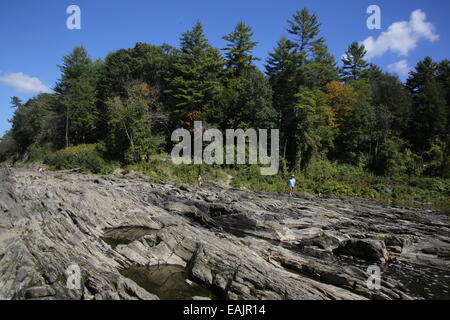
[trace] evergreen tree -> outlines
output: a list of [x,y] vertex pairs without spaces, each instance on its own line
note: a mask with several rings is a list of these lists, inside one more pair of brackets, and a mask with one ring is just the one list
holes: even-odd
[[282,37],[273,53],[269,53],[269,57],[266,66],[266,74],[268,75],[270,83],[274,92],[273,95],[273,104],[279,115],[279,124],[281,127],[281,121],[284,120],[285,109],[292,105],[296,102],[294,97],[299,87],[295,83],[295,75],[296,69],[295,60],[295,56],[292,52],[293,46],[291,42],[284,37]]
[[324,38],[318,38],[320,31],[320,23],[318,23],[317,16],[316,14],[311,14],[307,8],[303,8],[295,13],[292,20],[288,20],[289,28],[287,29],[288,33],[293,36],[293,41],[292,41],[295,52],[299,55],[299,62],[301,66],[308,58],[309,54],[313,52],[313,47],[316,45],[324,42]]
[[342,73],[343,79],[347,81],[350,80],[355,80],[359,79],[364,76],[366,68],[368,67],[368,63],[364,59],[367,52],[364,46],[365,45],[361,45],[357,42],[353,42],[348,48],[342,60],[343,64],[344,64]]
[[76,47],[71,53],[63,57],[63,64],[59,67],[62,73],[61,78],[55,88],[55,92],[60,96],[61,108],[59,112],[64,114],[65,130],[65,144],[67,148],[70,143],[76,144],[94,141],[97,129],[99,116],[97,108],[97,90],[98,76],[101,63],[99,60],[95,64],[90,58],[85,48],[81,47]]
[[223,102],[226,107],[223,113],[223,117],[220,122],[218,118],[217,120],[221,125],[222,129],[233,128],[241,128],[245,129],[250,128],[272,128],[276,127],[276,112],[272,105],[272,91],[269,81],[265,78],[264,74],[255,67],[251,67],[242,71],[240,76],[227,79],[223,95]]
[[55,104],[55,95],[51,94],[43,93],[29,100],[24,104],[19,104],[17,99],[12,98],[12,103],[16,103],[17,107],[15,111],[14,116],[11,122],[12,126],[10,133],[17,145],[17,149],[20,154],[24,154],[33,143],[40,143],[53,142],[53,138],[51,130],[54,123],[53,118],[52,108]]
[[419,61],[414,71],[410,72],[410,76],[407,80],[407,86],[411,93],[413,98],[413,115],[410,124],[410,136],[416,151],[422,153],[430,148],[435,139],[439,139],[444,140],[448,134],[447,127],[448,111],[445,88],[439,81],[437,74],[437,64],[428,57],[423,60]]
[[[171,95],[174,109],[173,115],[176,123],[184,122],[184,125],[191,126],[196,117],[201,117],[207,120],[215,118],[220,111],[220,97],[222,89],[220,78],[224,63],[218,50],[209,45],[207,40],[204,35],[202,26],[198,21],[193,28],[182,35],[181,40],[181,49],[177,57],[176,62],[173,67],[174,76],[170,83],[169,88],[166,93]],[[197,116],[192,118],[193,113]]]
[[269,55],[266,68],[268,74],[274,91],[274,106],[278,113],[280,118],[279,122],[282,129],[281,140],[281,146],[283,155],[292,166],[297,162],[298,157],[297,153],[299,149],[298,140],[294,138],[298,134],[296,120],[292,117],[297,101],[296,95],[299,91],[300,86],[308,86],[307,82],[312,78],[318,79],[314,85],[309,86],[310,89],[314,89],[316,85],[324,85],[328,78],[332,78],[329,72],[333,67],[329,65],[325,67],[324,61],[330,62],[329,57],[323,38],[319,37],[320,29],[316,14],[312,14],[305,8],[296,12],[291,20],[288,21],[288,33],[292,36],[292,40],[282,38],[274,52]]
[[225,61],[227,70],[235,76],[239,76],[243,70],[252,66],[253,65],[253,61],[260,60],[252,55],[252,51],[258,43],[252,40],[253,34],[251,31],[251,27],[247,26],[244,22],[239,22],[236,26],[233,32],[223,37],[224,40],[228,41],[227,47],[221,50],[226,51],[225,56]]
[[329,53],[328,48],[324,43],[320,42],[316,42],[312,48],[312,54],[311,59],[307,64],[302,66],[298,68],[298,72],[301,77],[301,82],[304,86],[308,86],[310,89],[319,88],[325,91],[326,85],[331,82],[338,79],[338,71],[334,57]]
[[240,21],[231,33],[222,38],[227,41],[224,57],[208,43],[200,23],[181,35],[181,47],[177,49],[166,44],[160,46],[138,43],[132,48],[119,50],[108,55],[104,63],[100,60],[92,61],[84,47],[77,47],[63,58],[60,77],[54,89],[55,94],[41,94],[24,102],[13,96],[10,105],[14,110],[11,129],[0,140],[0,161],[26,159],[28,155],[38,154],[82,143],[104,143],[111,158],[128,163],[144,161],[160,150],[165,138],[168,142],[172,129],[182,126],[192,129],[193,120],[206,120],[211,127],[230,128],[280,128],[280,149],[291,170],[304,170],[315,161],[326,157],[359,166],[368,165],[376,174],[391,175],[404,174],[449,177],[450,173],[450,63],[448,59],[436,63],[428,57],[419,62],[404,84],[396,77],[365,61],[365,47],[357,42],[351,44],[342,60],[343,68],[337,68],[336,63],[320,33],[320,26],[317,16],[305,9],[296,12],[288,23],[288,38],[283,37],[269,55],[266,66],[266,77],[253,63],[259,59],[252,55],[257,42],[253,40],[252,28]]
[[22,100],[16,96],[12,96],[14,97],[11,97],[11,101],[10,103],[12,108],[20,108],[23,104]]
[[222,99],[223,112],[215,120],[223,129],[230,128],[268,128],[274,126],[275,117],[275,113],[272,106],[272,90],[268,81],[260,71],[253,65],[253,61],[260,60],[252,55],[252,51],[258,42],[252,40],[253,34],[250,27],[245,25],[243,22],[239,22],[232,33],[223,37],[223,39],[228,41],[227,48],[221,49],[226,51],[225,57],[226,71],[223,81],[224,87]]
[[447,123],[446,134],[444,137],[445,148],[443,158],[444,158],[441,169],[442,176],[448,178],[450,177],[450,59],[445,59],[438,64],[437,72],[438,76],[437,78],[439,83],[443,86],[444,91],[446,92],[446,103]]

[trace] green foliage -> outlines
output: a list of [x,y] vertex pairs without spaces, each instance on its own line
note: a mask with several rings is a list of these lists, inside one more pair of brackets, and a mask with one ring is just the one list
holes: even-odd
[[408,91],[398,78],[398,77],[390,74],[381,72],[378,67],[372,66],[369,72],[369,81],[372,87],[373,99],[373,105],[382,112],[378,113],[379,123],[379,129],[385,131],[389,130],[394,131],[399,135],[403,135],[408,126],[411,116],[412,100]]
[[[302,169],[312,157],[313,147],[319,143],[313,141],[321,138],[312,137],[309,130],[311,121],[307,119],[301,119],[295,115],[299,113],[297,108],[298,94],[307,88],[311,90],[319,89],[324,91],[327,82],[337,78],[337,72],[334,59],[328,52],[324,38],[320,37],[320,25],[316,14],[310,13],[306,8],[296,12],[289,22],[288,33],[293,37],[290,39],[282,38],[274,52],[270,54],[266,68],[273,90],[273,105],[279,116],[279,125],[282,130],[281,135],[281,144],[284,156],[292,168],[296,168],[300,165]],[[305,116],[300,113],[300,117]]]
[[357,166],[365,166],[373,154],[373,144],[376,120],[376,114],[374,106],[372,104],[371,89],[369,83],[365,80],[353,80],[348,83],[354,90],[354,94],[352,97],[352,104],[341,120],[341,125],[335,141],[337,152],[336,154],[339,159]]
[[12,122],[11,135],[17,145],[18,151],[20,154],[24,154],[30,145],[36,142],[40,143],[53,141],[51,130],[53,128],[52,117],[53,116],[52,109],[55,105],[55,96],[50,94],[41,94],[36,97],[29,100],[24,104],[16,103],[16,108]]
[[0,163],[5,162],[11,160],[16,156],[18,152],[18,148],[17,144],[12,135],[12,131],[8,131],[4,136],[0,138]]
[[432,176],[436,177],[450,175],[449,171],[445,172],[448,167],[446,166],[448,162],[448,155],[446,155],[445,144],[437,139],[431,146],[429,150],[426,152],[425,157],[428,161],[424,168],[424,173],[428,176]]
[[172,110],[175,123],[179,125],[181,124],[188,127],[192,126],[193,119],[187,116],[191,113],[199,113],[202,117],[207,118],[212,114],[221,109],[220,98],[222,87],[219,77],[223,67],[224,63],[219,51],[210,45],[204,35],[203,28],[198,21],[193,28],[182,35],[181,39],[181,49],[176,56],[176,61],[173,66],[173,75],[166,91],[172,98],[171,101],[176,109]]
[[391,176],[412,175],[416,175],[420,173],[420,162],[417,156],[413,154],[407,146],[406,142],[400,138],[394,136],[387,139],[381,147],[373,164],[373,170],[380,175]]
[[[324,196],[363,198],[401,205],[414,205],[427,202],[440,206],[448,207],[449,201],[450,179],[409,177],[402,176],[394,177],[382,177],[371,174],[358,167],[345,164],[333,163],[326,160],[320,160],[311,163],[307,170],[295,174],[298,182],[297,192],[303,192],[317,194]],[[229,170],[228,174],[233,175],[232,186],[254,190],[276,192],[285,192],[287,188],[287,179],[290,174],[283,173],[273,176],[260,176],[258,165],[249,167],[242,167],[235,170]]]
[[357,80],[364,76],[365,70],[368,66],[368,63],[363,59],[367,53],[367,51],[364,46],[365,45],[361,45],[357,42],[353,42],[348,48],[342,60],[344,64],[342,74],[344,80]]
[[413,98],[413,115],[410,124],[409,132],[415,151],[422,153],[429,149],[435,139],[448,140],[450,134],[448,130],[449,126],[448,124],[449,102],[446,94],[450,85],[449,83],[441,82],[438,76],[438,65],[428,57],[418,63],[416,67],[416,71],[411,72],[410,76],[407,80],[407,86]]
[[71,53],[63,57],[63,64],[59,67],[62,74],[60,81],[56,85],[55,90],[59,98],[59,108],[58,112],[63,115],[60,120],[64,123],[65,131],[65,146],[68,147],[70,143],[75,144],[90,142],[94,141],[97,133],[96,131],[99,120],[99,115],[97,107],[97,86],[101,65],[100,60],[94,63],[90,58],[88,53],[84,47],[75,47]]
[[122,160],[128,163],[146,161],[150,159],[151,155],[159,152],[160,145],[164,142],[162,138],[151,134],[151,115],[148,102],[148,98],[153,90],[145,84],[134,85],[131,91],[129,98],[124,101],[119,97],[108,100],[107,104],[108,114],[108,123],[110,130],[110,135],[106,142],[106,145],[109,153],[117,158],[122,156]]
[[325,89],[327,84],[338,79],[337,69],[335,60],[333,56],[329,53],[328,48],[323,42],[315,42],[312,48],[312,57],[308,64],[300,66],[297,70],[301,76],[301,82],[303,86],[307,86],[311,89],[318,88]]
[[48,156],[53,152],[49,146],[50,145],[41,145],[36,143],[32,145],[31,145],[28,150],[28,160],[31,162],[44,162],[47,157]]
[[330,115],[329,108],[326,104],[327,98],[325,93],[320,90],[308,90],[306,89],[299,92],[296,96],[298,100],[293,116],[297,124],[295,132],[295,137],[297,144],[297,160],[296,167],[303,169],[307,167],[313,160],[318,159],[332,146],[332,132],[329,125],[331,120]]
[[[52,168],[67,169],[78,167],[85,171],[101,173],[110,172],[115,165],[105,161],[119,161],[130,170],[142,171],[156,179],[190,183],[200,172],[212,181],[233,178],[232,184],[257,190],[284,191],[287,177],[292,171],[297,173],[302,191],[349,197],[406,201],[430,201],[434,198],[448,201],[448,180],[439,179],[450,177],[450,60],[435,62],[429,57],[420,61],[404,84],[396,77],[365,61],[366,49],[357,42],[350,44],[339,68],[320,34],[320,24],[317,15],[305,8],[296,12],[287,24],[288,37],[282,37],[267,60],[265,77],[255,65],[253,52],[257,44],[250,26],[240,21],[231,33],[222,38],[227,41],[224,56],[210,44],[200,23],[181,35],[179,49],[164,44],[159,46],[139,42],[132,48],[112,52],[103,60],[92,61],[84,47],[77,47],[63,58],[60,77],[52,94],[41,94],[24,102],[13,96],[9,105],[15,109],[11,129],[0,140],[0,162],[28,160],[34,162],[46,161]],[[158,158],[158,153],[171,151],[170,135],[175,128],[193,128],[194,120],[204,120],[204,128],[280,128],[281,169],[278,176],[260,177],[258,166],[175,166]]]
[[268,81],[260,71],[254,67],[242,70],[239,77],[227,79],[223,95],[224,104],[227,106],[218,118],[216,114],[211,116],[212,122],[217,123],[224,129],[231,128],[240,128],[244,129],[251,128],[264,128],[266,129],[275,127],[276,112],[272,106],[272,90]]
[[148,176],[153,180],[161,182],[166,181],[171,182],[191,184],[196,184],[198,175],[202,175],[205,180],[206,186],[212,182],[226,181],[227,177],[226,170],[219,166],[199,165],[175,165],[170,161],[165,160],[163,156],[156,156],[150,161],[128,166],[125,169],[127,174],[132,171],[140,172]]
[[252,51],[258,43],[251,40],[253,34],[251,31],[251,27],[247,26],[244,22],[239,22],[236,26],[233,32],[223,37],[224,40],[228,41],[227,47],[221,50],[226,51],[225,55],[226,63],[227,70],[234,76],[239,76],[243,70],[247,68],[252,66],[253,61],[261,59],[252,56]]
[[166,78],[174,57],[173,53],[174,49],[168,45],[160,46],[156,46],[144,43],[137,43],[134,48],[126,49],[122,49],[109,54],[106,58],[103,66],[101,70],[101,77],[99,85],[99,95],[104,100],[118,96],[122,98],[127,98],[131,91],[132,86],[138,83],[146,83],[152,87],[159,87],[162,92],[166,85]]
[[64,170],[77,169],[88,172],[99,174],[106,174],[111,173],[113,168],[106,163],[101,154],[97,149],[97,145],[94,144],[90,145],[79,145],[75,147],[71,147],[46,156],[44,163],[48,165],[53,169],[58,170]]

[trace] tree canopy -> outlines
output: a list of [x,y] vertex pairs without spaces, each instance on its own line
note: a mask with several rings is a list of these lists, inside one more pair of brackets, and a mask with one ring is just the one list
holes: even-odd
[[226,43],[223,49],[214,48],[206,37],[203,25],[199,22],[181,35],[178,46],[137,43],[134,47],[111,52],[102,60],[92,60],[84,47],[78,46],[62,58],[59,68],[61,73],[52,93],[40,94],[24,102],[13,96],[8,107],[14,108],[11,128],[0,141],[0,160],[26,158],[29,153],[40,147],[54,151],[82,144],[100,144],[107,159],[128,163],[147,161],[154,155],[171,149],[170,135],[173,130],[181,127],[192,129],[195,120],[203,120],[207,126],[221,129],[280,128],[280,153],[290,171],[307,171],[311,164],[324,159],[354,165],[381,175],[408,174],[449,177],[450,173],[450,60],[434,61],[428,56],[417,63],[405,83],[366,60],[366,48],[358,42],[352,42],[339,62],[329,52],[326,39],[321,36],[321,25],[316,14],[305,8],[295,12],[286,23],[287,37],[281,37],[265,62],[265,74],[254,64],[261,59],[253,54],[258,43],[250,26],[241,20],[222,38]]

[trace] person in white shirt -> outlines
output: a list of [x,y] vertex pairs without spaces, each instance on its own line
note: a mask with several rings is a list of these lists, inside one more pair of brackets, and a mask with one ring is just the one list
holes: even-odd
[[296,180],[293,174],[288,180],[289,195],[291,196],[293,195],[296,183]]

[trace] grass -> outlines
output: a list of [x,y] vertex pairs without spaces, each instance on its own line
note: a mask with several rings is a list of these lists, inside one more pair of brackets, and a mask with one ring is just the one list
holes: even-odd
[[[298,192],[303,192],[343,198],[360,198],[381,201],[385,203],[410,206],[425,204],[439,207],[445,212],[450,212],[450,179],[405,176],[387,177],[376,176],[358,167],[321,160],[314,162],[307,170],[296,174]],[[148,162],[123,167],[124,174],[134,171],[145,175],[157,182],[168,182],[190,184],[195,184],[200,173],[205,180],[205,184],[217,182],[226,183],[230,182],[231,186],[237,188],[244,188],[255,191],[284,192],[287,188],[286,181],[290,173],[282,169],[278,175],[270,176],[261,176],[259,166],[238,166],[234,167],[201,165],[175,165],[164,155],[158,155]],[[44,163],[48,165],[49,169],[60,170],[79,168],[83,171],[98,174],[110,174],[121,164],[104,161],[97,145],[81,145],[45,155]]]
[[[296,175],[297,181],[297,191],[341,198],[358,198],[381,201],[387,203],[402,205],[413,205],[426,204],[438,206],[448,211],[450,207],[450,179],[402,176],[398,177],[382,177],[366,172],[362,168],[323,161],[318,161],[307,170]],[[274,176],[261,176],[259,166],[244,166],[235,168],[201,165],[174,165],[170,161],[156,159],[150,162],[127,167],[127,169],[142,173],[158,181],[165,181],[194,184],[199,173],[206,181],[226,183],[231,175],[231,186],[237,188],[244,188],[255,191],[284,192],[287,188],[286,181],[290,173],[284,172]]]

